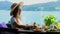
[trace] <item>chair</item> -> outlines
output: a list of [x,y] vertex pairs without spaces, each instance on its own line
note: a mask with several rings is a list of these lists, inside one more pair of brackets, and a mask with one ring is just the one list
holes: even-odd
[[8,27],[5,22],[1,22],[3,23],[1,24],[3,28],[8,28]]
[[[4,28],[8,28],[8,27],[5,22],[2,22],[2,24],[0,24],[0,27]],[[1,34],[11,34],[8,32],[1,32]]]

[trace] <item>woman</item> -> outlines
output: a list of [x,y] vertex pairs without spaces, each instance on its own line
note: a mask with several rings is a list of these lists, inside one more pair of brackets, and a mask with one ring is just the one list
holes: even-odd
[[23,3],[24,2],[19,2],[21,3],[14,3],[11,7],[11,11],[10,15],[12,16],[11,19],[11,27],[14,28],[20,28],[21,26],[22,25],[23,25],[21,21],[21,16],[20,18],[21,12],[21,7]]

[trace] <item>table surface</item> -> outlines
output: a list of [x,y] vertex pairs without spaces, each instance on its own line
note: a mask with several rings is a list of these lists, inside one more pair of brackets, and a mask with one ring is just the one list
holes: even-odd
[[59,33],[60,34],[60,32],[43,32],[39,31],[29,30],[21,30],[21,29],[17,31],[16,29],[6,28],[0,28],[0,31],[4,31],[11,32],[17,33],[15,32],[20,33]]

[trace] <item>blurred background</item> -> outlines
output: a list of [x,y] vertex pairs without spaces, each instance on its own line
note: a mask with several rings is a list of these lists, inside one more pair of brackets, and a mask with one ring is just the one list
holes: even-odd
[[20,2],[23,1],[24,3],[23,7],[22,8],[21,18],[24,25],[25,24],[33,24],[31,23],[35,22],[41,26],[44,25],[44,19],[46,16],[51,14],[55,16],[57,22],[59,23],[60,21],[60,0],[32,0],[34,1],[30,0],[0,0],[0,24],[3,22],[8,23],[10,20],[11,16],[10,15],[10,10],[11,12],[10,8],[12,4],[16,2]]

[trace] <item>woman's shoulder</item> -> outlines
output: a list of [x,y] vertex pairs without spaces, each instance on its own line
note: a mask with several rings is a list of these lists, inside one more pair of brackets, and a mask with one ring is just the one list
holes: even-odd
[[15,17],[11,17],[12,22],[13,21],[16,21]]
[[11,17],[11,19],[13,18],[15,17]]
[[11,17],[11,22],[17,22],[15,18],[16,17]]

